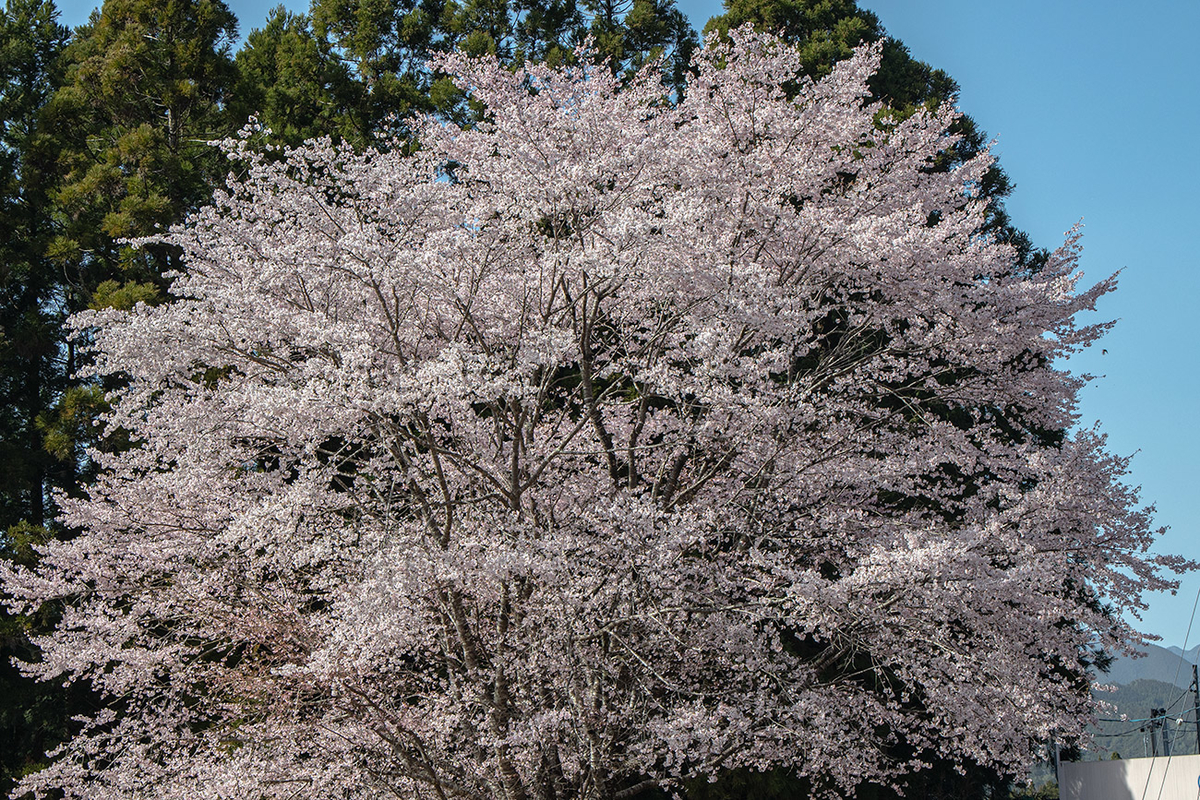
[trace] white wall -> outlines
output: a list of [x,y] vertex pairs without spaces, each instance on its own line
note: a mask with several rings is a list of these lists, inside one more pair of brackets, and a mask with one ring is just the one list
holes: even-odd
[[1064,762],[1060,764],[1059,775],[1060,800],[1200,800],[1200,754],[1182,756],[1125,759],[1090,762]]

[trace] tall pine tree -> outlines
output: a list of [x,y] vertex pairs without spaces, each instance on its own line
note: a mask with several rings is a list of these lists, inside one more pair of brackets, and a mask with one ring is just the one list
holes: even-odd
[[[48,249],[62,280],[62,305],[68,313],[91,307],[131,307],[139,301],[155,303],[163,298],[169,272],[178,266],[177,253],[168,246],[131,247],[126,240],[161,232],[206,202],[225,176],[225,160],[208,142],[230,135],[237,127],[224,105],[236,76],[230,50],[237,33],[237,20],[222,0],[107,0],[86,24],[76,29],[66,50],[64,82],[47,105],[43,115],[58,144],[58,181],[50,197],[56,218],[56,234]],[[103,391],[88,382],[71,384],[40,418],[49,449],[65,464],[83,464],[83,445],[97,436],[96,415],[103,410]],[[79,367],[68,340],[67,375]]]
[[[61,81],[60,59],[69,31],[58,23],[53,0],[9,0],[0,13],[0,466],[0,559],[28,562],[34,545],[52,535],[54,508],[51,490],[73,488],[74,464],[57,460],[48,452],[42,416],[63,392],[66,377],[62,333],[63,293],[59,270],[45,255],[54,231],[49,199],[56,181],[56,141],[44,122],[44,109]],[[37,657],[25,633],[33,621],[12,616],[0,608],[0,795],[7,796],[16,777],[45,760],[45,752],[67,736],[73,697],[59,687],[23,679],[11,661],[14,656],[27,660]]]
[[554,66],[574,58],[574,49],[590,36],[596,53],[618,74],[630,75],[651,61],[661,59],[665,82],[677,89],[682,86],[688,63],[699,42],[694,31],[673,0],[450,0],[313,0],[313,31],[349,64],[364,88],[364,104],[359,115],[371,132],[380,132],[415,112],[431,112],[461,123],[471,118],[463,97],[444,77],[429,69],[428,61],[436,55],[458,49],[472,55],[494,55],[504,64],[547,63]]
[[67,51],[67,78],[51,104],[54,121],[65,140],[59,168],[64,178],[55,198],[64,227],[52,250],[72,282],[69,304],[72,309],[88,305],[124,305],[159,295],[165,284],[161,274],[178,265],[170,248],[155,246],[136,251],[120,242],[124,239],[147,235],[163,229],[206,201],[224,176],[224,159],[206,143],[229,134],[234,126],[223,106],[235,76],[230,50],[237,33],[237,20],[222,0],[109,0],[77,31]]
[[447,51],[454,46],[456,5],[453,0],[312,0],[312,22],[316,35],[352,67],[354,76],[362,86],[361,99],[354,113],[364,133],[369,136],[393,129],[414,113],[431,112],[453,115],[461,104],[461,96],[448,81],[431,73],[425,63],[437,53]]
[[56,11],[51,0],[9,0],[0,19],[0,271],[0,398],[4,411],[0,421],[0,461],[6,466],[6,477],[0,492],[0,527],[7,528],[21,521],[41,527],[47,518],[46,491],[51,464],[35,421],[60,389],[61,289],[56,268],[44,256],[54,228],[46,211],[54,181],[53,144],[43,125],[41,114],[59,78],[58,62],[68,32],[56,22]]
[[371,125],[364,117],[365,87],[353,78],[347,66],[337,57],[329,43],[314,35],[310,20],[306,15],[293,13],[280,5],[271,11],[264,26],[251,32],[236,56],[237,80],[229,105],[232,118],[241,122],[252,116],[272,131],[276,140],[287,145],[296,145],[308,138],[326,135],[364,145]]

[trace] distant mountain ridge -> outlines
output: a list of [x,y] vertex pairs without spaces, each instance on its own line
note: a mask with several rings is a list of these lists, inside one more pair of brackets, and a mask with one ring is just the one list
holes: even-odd
[[1126,685],[1136,680],[1152,680],[1172,684],[1181,689],[1190,688],[1192,681],[1192,665],[1197,663],[1200,658],[1200,644],[1186,651],[1174,646],[1165,648],[1154,644],[1148,644],[1140,648],[1146,655],[1142,657],[1121,656],[1114,659],[1108,673],[1097,675],[1100,683]]
[[1182,655],[1184,659],[1193,663],[1197,663],[1197,657],[1200,656],[1200,645],[1197,645],[1190,650],[1185,651],[1176,646],[1171,646],[1166,649],[1170,652],[1178,655]]

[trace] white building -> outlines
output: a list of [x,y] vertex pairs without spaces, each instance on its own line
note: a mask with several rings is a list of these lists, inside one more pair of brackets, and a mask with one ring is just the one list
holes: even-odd
[[1059,768],[1059,800],[1200,800],[1200,755],[1183,755],[1179,756],[1106,760],[1091,762],[1062,762]]

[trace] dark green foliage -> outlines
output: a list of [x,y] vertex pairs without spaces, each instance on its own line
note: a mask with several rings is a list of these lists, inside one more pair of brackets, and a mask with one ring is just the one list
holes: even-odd
[[[316,36],[333,52],[350,64],[359,85],[353,113],[359,130],[368,135],[385,132],[409,116],[423,112],[435,112],[454,118],[461,105],[461,97],[445,78],[429,71],[427,61],[437,53],[449,51],[454,46],[457,6],[450,0],[312,0],[312,23]],[[478,26],[495,25],[484,14],[477,21]]]
[[573,51],[580,39],[580,34],[585,28],[583,14],[574,0],[553,0],[543,3],[536,0],[514,0],[512,8],[515,18],[513,29],[514,47],[513,60],[517,62],[545,63],[554,66],[570,61],[573,57]]
[[713,17],[704,27],[705,35],[715,32],[724,35],[731,29],[750,23],[759,29],[780,35],[798,47],[811,75],[818,78],[828,73],[835,62],[847,58],[858,44],[865,41],[874,41],[882,36],[882,27],[877,17],[870,12],[859,9],[853,0],[726,0],[724,14]]
[[628,74],[639,70],[651,61],[662,60],[663,81],[678,94],[684,89],[692,56],[700,44],[688,20],[675,6],[673,0],[633,0],[632,6],[624,19],[620,42],[620,60]]
[[349,69],[335,56],[330,45],[313,34],[308,16],[290,13],[283,5],[272,10],[264,26],[251,32],[235,60],[238,76],[229,104],[231,118],[240,122],[254,116],[274,133],[277,141],[294,146],[307,139],[326,135],[360,144],[366,144],[368,122],[363,117],[366,95],[362,85],[352,79]]
[[60,292],[58,273],[44,255],[54,229],[45,212],[54,179],[54,143],[43,127],[41,113],[59,79],[58,60],[68,32],[57,24],[54,5],[42,0],[9,0],[0,20],[0,149],[0,463],[5,465],[0,490],[0,531],[23,520],[40,527],[47,520],[46,486],[57,466],[43,448],[36,419],[62,389]]
[[572,61],[575,47],[590,36],[600,59],[606,60],[616,74],[630,75],[650,62],[661,60],[664,82],[679,91],[698,40],[688,21],[671,0],[555,0],[545,3],[528,0],[314,0],[312,8],[314,34],[351,65],[362,92],[356,118],[366,133],[405,133],[399,122],[415,112],[433,113],[457,122],[468,122],[479,109],[471,109],[447,78],[428,66],[430,58],[458,49],[471,55],[494,55],[504,64],[545,63],[555,66]]
[[[156,302],[164,298],[168,272],[179,266],[176,250],[158,244],[136,249],[120,240],[152,235],[165,229],[205,203],[225,177],[226,161],[208,142],[231,134],[237,126],[225,107],[236,75],[229,52],[237,32],[237,21],[222,0],[109,0],[75,31],[63,55],[65,77],[43,112],[44,125],[57,144],[56,183],[49,197],[55,236],[46,249],[58,278],[59,307],[68,312],[107,307],[129,308],[137,302]],[[83,466],[82,448],[99,433],[93,416],[104,408],[95,388],[68,381],[36,417],[49,450],[62,465]],[[62,372],[68,380],[77,365],[71,351]],[[65,347],[65,332],[57,332],[57,346]]]
[[93,290],[105,280],[164,287],[163,272],[178,266],[174,252],[158,245],[137,251],[116,241],[159,232],[205,202],[224,177],[225,161],[207,142],[230,134],[234,128],[223,107],[236,74],[229,51],[237,31],[237,21],[222,0],[108,0],[87,24],[76,30],[67,52],[67,78],[49,108],[49,118],[61,143],[60,184],[54,197],[63,225],[52,251],[71,282],[67,303],[72,310],[89,305]]
[[1046,782],[1037,787],[1031,786],[1012,790],[1008,797],[1012,800],[1058,800],[1059,796],[1059,792],[1058,785],[1053,782]]
[[[55,488],[72,489],[77,476],[73,459],[58,459],[48,451],[39,418],[54,404],[66,385],[61,274],[45,254],[56,230],[48,208],[57,177],[56,139],[45,123],[44,110],[62,79],[60,59],[69,32],[57,23],[57,12],[51,0],[9,0],[0,15],[0,321],[0,559],[29,564],[34,556],[33,546],[48,539],[55,510],[50,492]],[[7,797],[17,777],[45,762],[45,752],[67,737],[70,716],[81,708],[79,694],[22,678],[11,660],[37,658],[26,631],[39,622],[0,611],[0,795]]]

